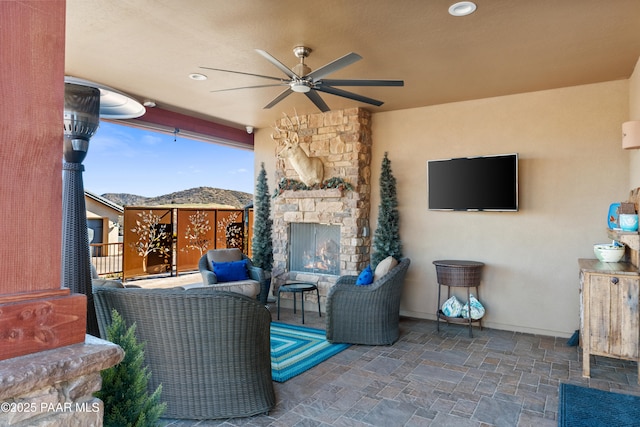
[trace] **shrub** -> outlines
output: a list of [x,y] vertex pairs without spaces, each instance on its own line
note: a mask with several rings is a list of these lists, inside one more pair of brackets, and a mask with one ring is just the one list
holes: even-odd
[[104,415],[103,426],[108,427],[147,427],[156,426],[166,407],[166,403],[160,403],[161,385],[149,396],[147,389],[149,379],[151,375],[147,367],[143,366],[144,358],[144,343],[138,343],[135,335],[136,325],[132,324],[128,329],[124,321],[117,311],[112,310],[112,322],[107,331],[107,339],[121,347],[125,353],[123,361],[117,365],[101,372],[102,380],[102,389],[95,395],[104,402]]

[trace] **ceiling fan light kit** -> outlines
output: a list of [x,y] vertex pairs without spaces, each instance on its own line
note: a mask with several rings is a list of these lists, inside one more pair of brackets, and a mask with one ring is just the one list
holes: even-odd
[[310,91],[311,89],[307,82],[300,80],[296,80],[298,81],[293,81],[290,85],[291,89],[295,92],[300,93],[306,93]]
[[303,46],[296,46],[293,50],[294,55],[301,61],[290,69],[266,51],[258,49],[255,50],[288,77],[288,79],[237,71],[205,67],[200,68],[212,70],[252,76],[278,81],[278,83],[216,90],[214,92],[253,88],[289,86],[263,108],[267,109],[271,108],[292,93],[303,93],[319,109],[323,112],[331,111],[329,107],[319,95],[318,91],[377,106],[381,106],[384,102],[335,87],[337,86],[379,86],[383,87],[394,86],[404,86],[404,81],[400,80],[330,79],[324,79],[324,77],[345,67],[361,59],[361,56],[353,52],[347,54],[313,71],[304,63],[304,59],[310,55],[313,49]]

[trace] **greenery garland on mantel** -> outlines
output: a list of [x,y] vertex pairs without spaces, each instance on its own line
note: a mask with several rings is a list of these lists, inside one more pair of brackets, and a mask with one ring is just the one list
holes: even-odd
[[348,190],[349,191],[353,191],[353,186],[342,178],[338,177],[334,177],[325,180],[320,183],[309,186],[299,181],[288,178],[282,178],[274,191],[273,198],[275,198],[282,194],[284,191],[291,190],[295,191],[308,190],[333,189],[338,189],[342,191]]

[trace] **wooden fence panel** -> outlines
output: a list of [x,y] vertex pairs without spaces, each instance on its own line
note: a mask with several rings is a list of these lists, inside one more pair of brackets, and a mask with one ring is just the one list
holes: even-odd
[[177,219],[176,231],[176,270],[178,273],[189,271],[197,270],[199,260],[204,253],[208,250],[214,248],[215,240],[216,209],[192,209],[178,208],[176,217]]
[[173,209],[159,208],[133,208],[125,207],[124,214],[123,253],[123,279],[134,277],[164,273],[172,271],[173,244]]
[[237,248],[250,257],[253,220],[253,210],[204,208],[200,209],[188,208],[159,208],[125,207],[122,260],[123,279],[166,273],[177,274],[190,271],[197,271],[199,259],[208,249]]

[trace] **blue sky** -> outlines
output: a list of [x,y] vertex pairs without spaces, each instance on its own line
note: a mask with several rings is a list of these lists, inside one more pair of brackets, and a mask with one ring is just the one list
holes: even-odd
[[254,152],[180,137],[179,132],[175,141],[173,135],[124,126],[102,121],[97,131],[90,141],[88,153],[84,161],[83,185],[86,190],[99,195],[106,193],[127,193],[150,197],[158,196],[191,188],[203,186],[254,193],[255,187],[253,170]]

